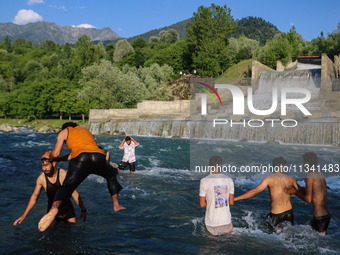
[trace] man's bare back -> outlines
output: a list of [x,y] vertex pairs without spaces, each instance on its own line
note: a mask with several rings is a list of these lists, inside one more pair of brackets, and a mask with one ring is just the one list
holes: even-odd
[[266,177],[264,180],[269,188],[271,200],[271,213],[276,214],[278,214],[292,209],[291,201],[291,195],[284,192],[284,188],[288,187],[297,186],[295,179],[282,173],[276,173]]

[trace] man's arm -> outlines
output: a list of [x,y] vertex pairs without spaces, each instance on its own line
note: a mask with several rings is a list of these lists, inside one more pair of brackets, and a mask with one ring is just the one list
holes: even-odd
[[268,178],[264,178],[262,182],[255,188],[235,198],[234,197],[234,201],[236,201],[250,198],[258,194],[264,190],[268,185]]
[[307,187],[303,188],[299,186],[299,188],[295,194],[296,196],[305,201],[309,203],[313,202],[312,201],[312,191],[314,180],[315,179],[311,178],[306,177],[305,183],[306,181],[306,186]]
[[234,204],[234,194],[229,194],[229,205],[233,206]]
[[86,209],[79,194],[75,189],[73,193],[72,192],[72,197],[77,204],[81,209],[81,214],[80,219],[84,220],[83,221],[83,223],[86,219]]
[[120,149],[122,148],[125,141],[125,137],[119,146],[119,150]]
[[131,139],[135,144],[137,147],[139,144],[134,138],[130,136]]
[[49,158],[52,160],[58,157],[60,154],[64,143],[67,139],[68,133],[68,129],[65,129],[61,131],[58,136],[56,145],[55,146],[51,153]]
[[199,204],[201,208],[203,208],[207,206],[206,199],[206,197],[200,196],[199,197]]
[[17,223],[21,224],[25,219],[32,208],[33,208],[37,201],[39,197],[41,190],[43,186],[42,185],[42,175],[40,175],[37,180],[35,188],[33,194],[32,194],[27,206],[23,215],[18,218],[13,224],[13,225],[17,225]]
[[64,155],[55,159],[56,163],[57,162],[67,161],[71,159],[71,154],[69,154],[71,153]]

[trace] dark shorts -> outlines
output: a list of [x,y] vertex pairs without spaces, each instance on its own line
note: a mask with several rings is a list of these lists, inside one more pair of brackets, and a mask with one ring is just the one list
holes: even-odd
[[130,171],[133,171],[134,173],[135,169],[135,162],[130,163],[122,161],[121,161],[118,167],[120,170],[124,170],[128,164],[129,166]]
[[[70,200],[65,201],[67,202],[62,203],[62,204],[59,208],[57,216],[55,218],[56,221],[67,221],[68,219],[76,217],[76,216],[73,205],[72,204]],[[48,213],[51,208],[52,204],[48,206],[47,211]]]
[[98,153],[82,153],[69,161],[69,165],[66,177],[62,186],[57,192],[55,196],[54,201],[65,201],[69,200],[74,190],[85,180],[88,175],[93,174],[101,176],[107,180],[107,186],[111,196],[118,194],[122,190],[122,186],[117,182],[116,176],[118,173],[118,169],[114,168],[107,162],[104,154]]
[[324,216],[318,217],[313,217],[313,220],[311,221],[311,225],[313,229],[319,232],[325,232],[327,229],[330,222],[330,218],[331,218],[329,214]]
[[271,222],[273,226],[277,226],[279,224],[283,222],[291,222],[292,225],[294,222],[294,216],[292,208],[291,210],[290,210],[277,214],[270,213],[269,216],[271,218]]

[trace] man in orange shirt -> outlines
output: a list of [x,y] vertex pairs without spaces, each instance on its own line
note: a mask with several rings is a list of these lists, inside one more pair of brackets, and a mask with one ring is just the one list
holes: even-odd
[[[58,136],[57,142],[53,150],[46,153],[42,156],[54,161],[62,161],[69,160],[68,172],[61,188],[56,193],[52,207],[46,215],[42,217],[38,225],[39,231],[45,231],[52,222],[58,213],[58,209],[62,202],[70,198],[73,192],[88,175],[95,174],[104,177],[107,181],[108,188],[113,201],[113,210],[116,212],[127,209],[118,203],[118,194],[123,187],[118,182],[116,176],[118,174],[118,170],[114,168],[107,162],[103,150],[99,148],[92,134],[87,129],[79,127],[76,123],[68,122],[62,126],[62,130]],[[64,142],[71,151],[71,153],[59,158]]]

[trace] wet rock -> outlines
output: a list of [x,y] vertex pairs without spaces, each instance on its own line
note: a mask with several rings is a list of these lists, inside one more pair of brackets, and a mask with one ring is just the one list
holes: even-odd
[[124,136],[127,134],[123,131],[114,130],[112,133],[112,135],[124,135]]
[[244,138],[240,140],[238,141],[240,142],[248,142],[248,139]]
[[13,128],[13,132],[18,133],[22,133],[20,129],[17,127],[13,127],[12,130]]
[[276,144],[281,144],[277,141],[273,140],[269,140],[265,143],[269,145]]
[[13,132],[13,129],[10,125],[6,124],[1,124],[0,127],[0,131],[3,131],[4,133]]
[[170,138],[182,138],[179,136],[175,135]]
[[39,128],[35,131],[42,133],[46,133],[50,132],[50,131],[49,127],[45,126],[43,126]]

